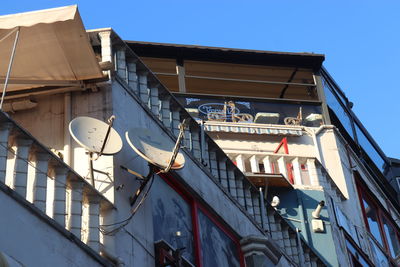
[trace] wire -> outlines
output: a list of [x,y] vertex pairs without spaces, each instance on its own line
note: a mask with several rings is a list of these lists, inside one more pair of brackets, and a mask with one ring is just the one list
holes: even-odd
[[[147,198],[149,193],[151,189],[155,178],[154,179],[155,174],[152,174],[149,185],[148,184],[147,189],[143,196],[137,205],[133,208],[132,213],[129,217],[119,222],[118,222],[111,224],[106,224],[100,225],[100,232],[105,235],[114,235],[119,231],[129,224],[129,223],[139,209]],[[109,230],[103,229],[105,228],[113,226],[117,226],[115,225],[119,225],[113,229]]]

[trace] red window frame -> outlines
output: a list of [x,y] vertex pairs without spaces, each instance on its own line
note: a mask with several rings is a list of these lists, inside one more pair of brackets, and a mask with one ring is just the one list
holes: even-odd
[[[357,177],[356,183],[358,194],[358,196],[363,216],[363,219],[369,233],[373,236],[373,234],[371,233],[366,212],[363,201],[364,198],[376,211],[378,225],[380,234],[383,242],[384,247],[382,248],[385,253],[388,257],[392,264],[394,259],[391,254],[388,242],[388,237],[387,237],[383,227],[383,218],[385,218],[388,223],[396,230],[397,230],[396,235],[398,241],[400,242],[400,232],[397,226],[392,221],[391,217],[373,196],[373,195],[364,183],[362,183],[360,175],[357,173],[355,173],[356,179]],[[376,243],[380,246],[382,245],[379,242]]]
[[[187,202],[191,210],[192,224],[193,237],[194,243],[194,251],[195,265],[198,267],[204,267],[202,261],[201,243],[199,234],[200,232],[198,213],[199,210],[203,212],[215,225],[231,239],[236,246],[238,250],[238,255],[240,267],[245,267],[244,255],[242,253],[238,236],[235,235],[232,230],[222,223],[220,219],[215,215],[204,205],[199,202],[196,198],[189,194],[187,190],[175,179],[173,175],[164,173],[159,173],[158,176],[165,182]],[[156,175],[155,179],[159,178]]]

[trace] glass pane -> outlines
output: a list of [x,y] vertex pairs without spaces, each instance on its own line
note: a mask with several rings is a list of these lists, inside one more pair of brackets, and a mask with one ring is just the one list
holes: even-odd
[[185,248],[183,255],[186,259],[193,263],[194,263],[193,243],[192,227],[191,212],[190,207],[182,197],[164,182],[161,178],[156,176],[155,179],[152,192],[157,192],[152,194],[152,210],[153,218],[154,240],[157,241],[162,239],[168,242],[170,245],[176,249],[181,248]]
[[379,170],[383,173],[384,172],[385,162],[384,160],[377,151],[358,126],[356,123],[355,127],[359,144],[362,148],[364,151],[374,163]]
[[397,231],[390,225],[386,219],[387,218],[383,218],[383,226],[386,236],[390,251],[392,257],[395,258],[400,252],[400,246],[397,233],[396,234]]
[[363,197],[363,202],[364,208],[367,218],[369,228],[371,233],[380,244],[381,245],[383,246],[383,242],[380,231],[379,226],[377,214],[374,206],[370,205],[370,203]]
[[320,126],[323,122],[321,107],[317,105],[307,104],[295,104],[279,102],[256,101],[253,99],[222,98],[204,97],[188,97],[176,95],[179,101],[193,117],[206,121],[232,122],[249,123],[274,124],[283,124],[291,118],[297,118],[301,113],[301,124],[306,126],[315,127]]
[[203,266],[233,267],[240,266],[238,251],[239,249],[235,243],[217,226],[203,213],[199,211],[199,217],[200,235],[201,247]]
[[[333,90],[325,81],[324,84],[324,90],[328,106],[335,115],[340,122],[339,122],[350,136],[354,138],[350,117],[340,102],[332,92]],[[342,104],[345,105],[345,103]]]
[[376,243],[370,237],[370,241],[369,239],[371,245],[375,260],[375,265],[381,267],[386,267],[390,266],[387,258],[385,255]]

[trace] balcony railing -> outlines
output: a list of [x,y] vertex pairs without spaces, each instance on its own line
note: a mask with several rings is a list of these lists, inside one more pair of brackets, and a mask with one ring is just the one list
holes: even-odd
[[[53,153],[22,128],[4,112],[0,111],[0,188],[3,192],[17,194],[18,199],[62,233],[70,239],[74,239],[67,231],[73,234],[77,243],[88,251],[88,247],[82,244],[86,244],[96,252],[100,252],[101,246],[101,235],[99,228],[101,217],[113,209],[113,205],[100,193],[89,184],[78,174]],[[97,254],[92,251],[92,255],[99,260],[102,265],[109,265]]]
[[[114,55],[116,69],[114,78],[123,86],[127,93],[139,103],[159,124],[173,139],[179,135],[179,124],[185,119],[192,118],[191,124],[185,131],[185,144],[187,155],[216,183],[231,196],[232,201],[236,202],[253,222],[264,231],[269,233],[272,238],[279,246],[293,261],[302,266],[326,266],[324,262],[301,238],[299,243],[295,230],[265,201],[260,201],[260,192],[245,176],[214,141],[205,132],[173,95],[161,84],[153,73],[148,69],[128,46],[117,36],[112,33],[108,33],[108,38],[112,35],[113,44],[112,48]],[[110,41],[106,39],[107,33],[102,32],[102,49],[107,50],[105,46],[110,45]],[[264,216],[266,210],[268,215]]]

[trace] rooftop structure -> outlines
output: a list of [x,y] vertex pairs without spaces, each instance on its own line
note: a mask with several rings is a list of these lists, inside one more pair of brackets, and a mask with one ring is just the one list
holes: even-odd
[[[11,60],[0,64],[0,78],[4,86],[0,116],[0,210],[9,216],[1,216],[0,264],[16,266],[192,266],[202,267],[310,266],[395,266],[400,263],[399,213],[398,160],[387,158],[352,111],[350,102],[322,65],[325,56],[308,53],[289,53],[124,41],[111,28],[85,32],[76,6],[0,17],[0,55]],[[161,152],[154,159],[138,148],[136,137],[149,143],[164,143],[155,146],[155,150],[176,145],[171,151],[179,153],[176,161],[159,163]],[[73,119],[101,125],[92,131],[85,125],[74,142],[68,127]],[[110,132],[122,138],[122,150],[105,153]],[[82,129],[74,125],[72,133]]]

